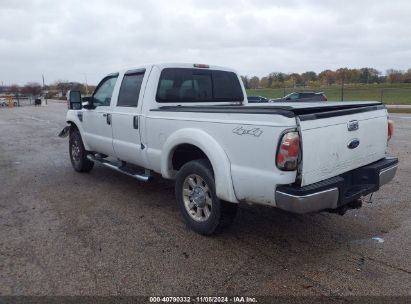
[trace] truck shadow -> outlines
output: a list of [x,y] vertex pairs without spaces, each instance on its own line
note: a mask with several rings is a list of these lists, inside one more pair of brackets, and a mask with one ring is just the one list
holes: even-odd
[[[162,218],[158,220],[163,228],[171,234],[186,234],[195,239],[200,237],[203,242],[218,240],[234,246],[239,243],[248,243],[255,248],[260,247],[263,251],[268,250],[283,251],[294,254],[314,256],[318,255],[319,251],[332,251],[341,247],[348,248],[351,241],[369,238],[374,235],[381,233],[381,224],[382,220],[378,214],[372,214],[372,208],[364,207],[358,210],[348,211],[345,216],[326,213],[299,215],[288,213],[274,208],[255,205],[240,204],[239,211],[232,227],[225,229],[215,236],[209,238],[197,235],[184,226],[174,195],[174,183],[156,176],[150,183],[142,183],[105,168],[97,167],[95,172],[91,174],[95,184],[100,184],[102,181],[109,182],[122,198],[115,203],[137,206],[150,214],[154,213]],[[389,220],[385,217],[383,231],[393,228]]]

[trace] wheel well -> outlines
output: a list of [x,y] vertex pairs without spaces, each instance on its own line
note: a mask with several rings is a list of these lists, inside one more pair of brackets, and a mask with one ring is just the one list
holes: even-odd
[[177,171],[186,163],[193,160],[200,159],[205,159],[209,160],[207,156],[201,149],[196,146],[189,144],[180,144],[174,151],[172,158],[172,168]]
[[70,125],[70,132],[72,132],[76,130],[79,130],[77,126],[74,122],[70,122],[69,120],[68,124]]

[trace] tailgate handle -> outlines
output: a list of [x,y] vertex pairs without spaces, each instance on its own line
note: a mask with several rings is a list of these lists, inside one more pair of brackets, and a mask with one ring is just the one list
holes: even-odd
[[358,120],[351,120],[353,121],[349,121],[347,125],[348,131],[354,131],[359,129],[359,124]]

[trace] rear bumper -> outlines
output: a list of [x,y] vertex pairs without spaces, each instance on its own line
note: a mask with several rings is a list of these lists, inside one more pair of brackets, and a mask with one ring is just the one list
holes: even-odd
[[395,176],[398,165],[398,158],[388,157],[371,164],[356,169],[340,175],[317,183],[302,187],[291,185],[286,185],[278,186],[275,193],[276,204],[278,208],[295,213],[306,213],[336,209],[373,192],[378,191],[381,186],[391,181]]

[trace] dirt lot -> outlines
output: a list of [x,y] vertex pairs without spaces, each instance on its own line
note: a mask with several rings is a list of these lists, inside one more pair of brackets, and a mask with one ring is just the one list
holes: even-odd
[[47,107],[26,107],[0,110],[0,295],[277,295],[411,295],[411,153],[411,116],[406,114],[392,115],[396,123],[396,134],[390,145],[391,153],[400,158],[400,167],[395,180],[374,195],[374,203],[341,216],[324,213],[315,215],[295,216],[264,207],[242,206],[232,228],[214,237],[199,236],[186,228],[182,221],[174,198],[173,183],[156,178],[152,183],[145,184],[97,165],[90,174],[74,173],[69,162],[67,139],[58,138],[57,134],[65,125],[64,118],[66,110],[64,104],[49,103]]

